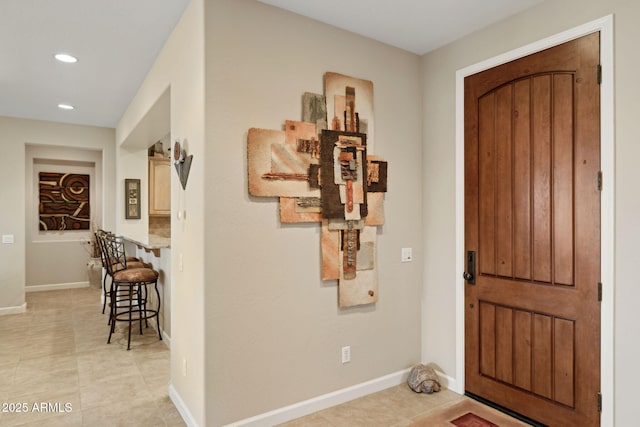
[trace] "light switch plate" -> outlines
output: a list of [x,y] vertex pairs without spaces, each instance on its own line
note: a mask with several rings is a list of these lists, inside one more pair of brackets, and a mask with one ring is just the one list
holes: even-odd
[[412,260],[412,248],[402,248],[401,251],[401,262],[411,262]]
[[14,242],[14,235],[2,235],[2,243],[5,244],[13,244]]
[[343,364],[348,363],[351,361],[351,350],[350,346],[345,346],[341,348],[341,361]]

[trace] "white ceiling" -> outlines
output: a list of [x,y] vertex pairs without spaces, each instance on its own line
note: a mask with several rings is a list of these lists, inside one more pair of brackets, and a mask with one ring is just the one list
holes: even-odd
[[[153,63],[158,53],[178,21],[189,0],[0,0],[0,115],[88,125],[115,127]],[[483,27],[539,3],[544,0],[303,0],[259,0],[418,54],[423,54]],[[67,52],[80,58],[77,64],[63,64],[53,59],[53,53]],[[59,110],[58,103],[68,103],[77,107],[72,111]]]
[[[7,116],[47,120],[70,123],[115,127],[143,80],[164,43],[177,23],[189,0],[0,0],[0,116]],[[80,58],[76,64],[61,64],[52,57],[57,52],[69,53]],[[60,103],[69,103],[77,108],[72,111],[63,111],[56,106]]]
[[529,8],[544,0],[324,0],[320,1],[308,0],[258,0],[264,3],[279,7],[370,38],[421,55],[451,42],[475,31]]

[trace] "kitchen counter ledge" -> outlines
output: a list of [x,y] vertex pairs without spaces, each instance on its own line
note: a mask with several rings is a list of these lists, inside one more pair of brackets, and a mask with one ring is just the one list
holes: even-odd
[[150,234],[145,236],[144,235],[136,236],[122,236],[123,239],[128,241],[136,245],[139,249],[143,249],[147,252],[152,252],[156,257],[160,257],[160,253],[161,249],[170,248],[171,239],[168,237],[159,236],[159,235]]

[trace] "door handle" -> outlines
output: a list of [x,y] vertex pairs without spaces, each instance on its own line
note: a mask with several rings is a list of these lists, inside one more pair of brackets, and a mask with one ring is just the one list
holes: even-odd
[[475,285],[475,281],[476,259],[476,251],[467,251],[467,265],[466,270],[463,274],[463,278],[467,281],[467,283],[471,285]]

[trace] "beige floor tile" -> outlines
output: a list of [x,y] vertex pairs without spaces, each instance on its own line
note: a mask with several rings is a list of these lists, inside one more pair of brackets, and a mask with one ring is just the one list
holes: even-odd
[[102,290],[95,288],[83,288],[74,293],[72,301],[77,306],[89,306],[93,307],[99,303],[101,307],[100,291]]
[[20,354],[24,345],[25,341],[24,335],[19,336],[8,336],[2,337],[1,345],[0,350],[0,366],[4,366],[8,365],[15,366],[19,362],[20,358]]
[[[74,327],[73,327],[75,334],[79,337],[87,338],[98,335],[105,338],[105,342],[110,328],[107,315],[91,316],[84,316],[84,315],[79,318],[73,320]],[[94,311],[95,307],[93,307]]]
[[366,396],[359,399],[319,412],[318,414],[329,421],[333,425],[337,427],[358,427],[391,426],[407,420],[406,418],[396,413],[386,402],[371,396]]
[[80,411],[75,412],[67,413],[42,419],[37,421],[29,422],[25,424],[21,424],[17,427],[82,427],[82,415]]
[[379,400],[391,408],[399,415],[407,419],[412,419],[434,410],[436,410],[450,404],[456,403],[462,399],[462,396],[448,390],[444,389],[439,392],[428,394],[413,392],[406,384],[402,384],[374,394],[370,397]]
[[451,406],[452,406],[466,398],[463,396],[458,395],[461,400],[453,401],[447,401],[437,406],[425,408],[424,412],[418,414],[411,419],[414,421],[418,420],[424,417],[438,412],[447,410]]
[[168,395],[169,386],[170,380],[168,374],[159,373],[158,375],[154,376],[150,376],[144,377],[145,384],[146,384],[151,395],[157,398],[160,398]]
[[44,392],[40,392],[18,398],[9,398],[9,403],[19,404],[21,410],[4,413],[0,419],[0,426],[5,427],[10,427],[39,422],[45,425],[49,425],[53,423],[53,419],[64,418],[69,414],[79,410],[80,406],[80,397],[76,387],[71,387],[67,388]]
[[166,367],[170,365],[170,353],[160,347],[156,347],[152,350],[150,349],[144,352],[134,352],[133,357],[141,373],[146,377],[156,377],[160,374],[164,374],[168,377],[168,373]]
[[[74,332],[78,335],[86,336],[90,336],[98,334],[102,336],[106,336],[109,330],[108,319],[108,315],[103,315],[99,313],[95,315],[84,315],[74,316],[73,323]],[[91,308],[94,310],[97,308],[93,307]]]
[[0,402],[6,402],[10,392],[15,382],[15,373],[17,366],[13,366],[3,367],[0,364]]
[[[104,351],[108,351],[116,347],[107,344],[108,334],[108,330],[105,324],[105,329],[102,331],[97,331],[93,334],[85,334],[77,333],[75,343],[75,352],[78,354],[87,352]],[[122,350],[118,348],[119,351]]]
[[83,410],[96,407],[105,406],[116,406],[133,404],[134,403],[139,404],[151,401],[154,397],[150,392],[141,374],[137,374],[124,377],[114,378],[94,382],[80,387],[81,403]]
[[166,420],[165,418],[166,427],[186,427],[186,424],[182,419],[178,413],[178,418],[170,420]]
[[115,347],[109,346],[103,349],[95,350],[88,352],[76,353],[80,386],[91,384],[96,382],[120,378],[124,377],[140,375],[139,371],[132,354]]
[[334,425],[328,420],[322,416],[318,414],[313,414],[288,422],[279,425],[279,427],[333,427]]
[[158,427],[166,425],[162,417],[158,414],[156,405],[152,402],[142,402],[144,403],[127,404],[103,406],[84,410],[82,412],[83,426],[92,427]]
[[[148,327],[143,327],[143,334],[140,334],[139,324],[135,323],[131,332],[131,350],[136,349],[136,352],[144,351],[150,347],[154,349],[156,344],[161,341],[155,329],[150,326]],[[127,348],[128,332],[128,324],[125,322],[118,322],[111,339],[111,344],[126,350]]]
[[[120,322],[111,345],[106,344],[109,331],[108,315],[101,313],[100,289],[85,288],[71,290],[27,293],[27,313],[0,317],[0,402],[27,403],[28,412],[0,414],[0,427],[22,425],[34,427],[41,426],[134,426],[184,426],[179,414],[168,397],[169,367],[169,351],[152,328],[144,329],[144,336],[138,335],[136,328],[132,332],[132,351],[126,351],[126,326]],[[71,403],[72,412],[34,411],[33,405],[56,403]],[[118,412],[116,418],[112,416],[114,407]]]
[[76,357],[72,355],[59,355],[61,356],[44,357],[21,360],[15,370],[14,375],[13,383],[8,393],[8,397],[13,398],[20,398],[40,393],[54,392],[63,389],[73,388],[77,389],[78,385],[78,373]]
[[[108,316],[101,313],[100,290],[95,288],[27,293],[27,313],[0,317],[0,402],[27,403],[29,412],[0,414],[0,427],[25,426],[29,427],[124,426],[183,427],[185,423],[168,396],[170,353],[164,342],[159,340],[156,330],[150,325],[141,336],[136,326],[132,331],[131,351],[127,351],[127,325],[119,321],[111,344],[106,343],[109,332]],[[405,427],[424,416],[444,410],[466,398],[446,390],[429,395],[415,393],[403,384],[284,424],[287,427]],[[33,404],[69,403],[73,409],[69,413],[33,411]]]
[[21,314],[22,315],[14,315],[0,316],[0,336],[3,339],[12,337],[25,335],[31,327],[32,323],[32,318],[26,316]]
[[[168,348],[166,344],[163,340],[160,340],[156,331],[150,327],[148,332],[145,331],[144,338],[140,341],[136,347],[137,352],[134,352],[134,356],[142,358],[149,354],[168,352]],[[133,344],[133,340],[134,334],[132,334],[132,346]]]
[[155,402],[158,409],[158,413],[163,419],[168,427],[177,427],[186,426],[181,416],[173,403],[168,396],[164,396],[157,399]]
[[74,323],[70,313],[62,313],[55,311],[42,316],[34,316],[34,320],[31,324],[29,329],[27,335],[32,336],[39,336],[37,335],[47,336],[52,333],[56,333],[58,331],[73,331]]
[[441,411],[467,398],[445,389],[433,394],[414,393],[405,383],[379,392],[285,423],[280,426],[287,427],[316,426],[320,427],[327,426],[366,426],[405,427],[411,425],[415,420],[431,413]]
[[24,343],[21,348],[20,355],[20,360],[30,359],[34,359],[47,356],[70,355],[75,353],[75,339],[73,331],[61,330],[45,336],[28,336],[24,338]]

